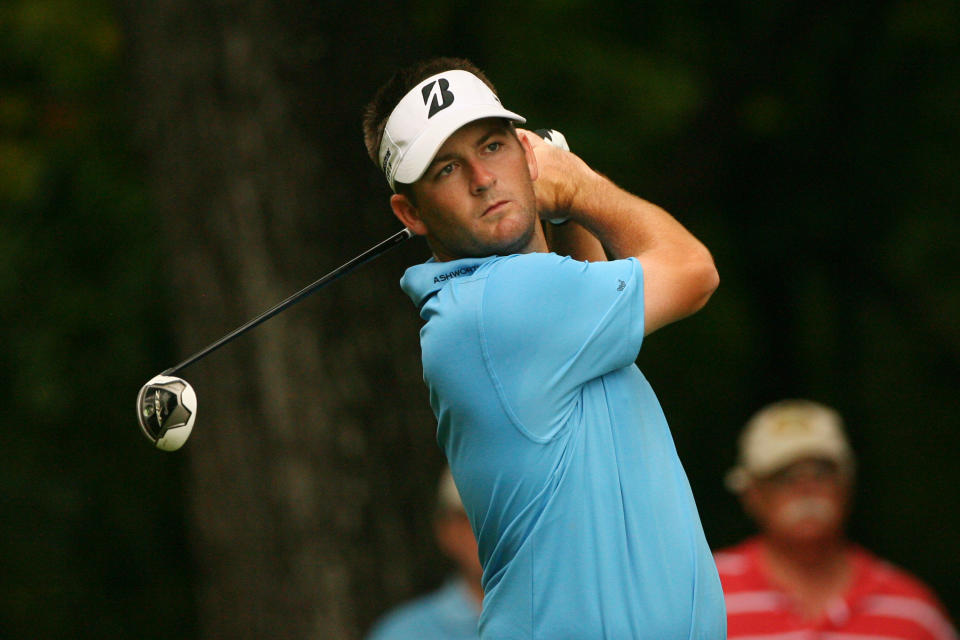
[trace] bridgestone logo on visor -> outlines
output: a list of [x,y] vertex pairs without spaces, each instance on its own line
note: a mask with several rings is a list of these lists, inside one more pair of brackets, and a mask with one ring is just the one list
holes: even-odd
[[443,77],[438,80],[431,82],[422,88],[422,93],[424,104],[429,106],[428,119],[432,117],[438,112],[450,106],[454,102],[454,97],[453,93],[449,91],[449,81]]

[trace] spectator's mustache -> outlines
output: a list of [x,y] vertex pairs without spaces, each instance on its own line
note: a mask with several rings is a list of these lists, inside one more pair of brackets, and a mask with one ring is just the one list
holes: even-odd
[[792,525],[797,524],[804,520],[816,520],[822,522],[829,522],[835,520],[838,515],[838,510],[833,501],[822,497],[803,497],[791,501],[781,509],[780,514],[785,523]]

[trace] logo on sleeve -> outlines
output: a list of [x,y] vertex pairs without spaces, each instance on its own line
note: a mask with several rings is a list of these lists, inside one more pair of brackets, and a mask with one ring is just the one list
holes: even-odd
[[626,285],[624,281],[622,280],[618,280],[619,284],[619,285],[617,289],[618,292],[622,292],[625,289]]
[[429,106],[428,119],[432,117],[438,112],[450,106],[454,100],[454,95],[449,89],[449,81],[443,77],[429,83],[422,88],[422,95],[425,106]]
[[438,284],[457,277],[468,276],[473,274],[478,269],[480,265],[466,265],[468,266],[463,266],[453,271],[439,274],[434,277],[434,284]]

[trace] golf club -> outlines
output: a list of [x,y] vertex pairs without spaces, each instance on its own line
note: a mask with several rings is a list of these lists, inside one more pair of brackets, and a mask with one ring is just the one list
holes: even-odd
[[205,357],[250,330],[312,294],[321,288],[412,237],[414,233],[405,228],[364,252],[202,349],[185,360],[154,377],[141,388],[137,400],[137,415],[142,432],[157,448],[167,451],[173,451],[181,447],[189,435],[196,417],[196,395],[189,383],[173,374]]

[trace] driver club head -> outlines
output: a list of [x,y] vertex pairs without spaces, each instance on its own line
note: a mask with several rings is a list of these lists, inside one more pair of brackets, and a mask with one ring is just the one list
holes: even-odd
[[148,381],[140,390],[137,400],[137,410],[138,422],[145,437],[159,449],[166,451],[175,451],[185,443],[191,432],[196,416],[197,400],[195,392],[188,382],[180,378],[160,374]]

